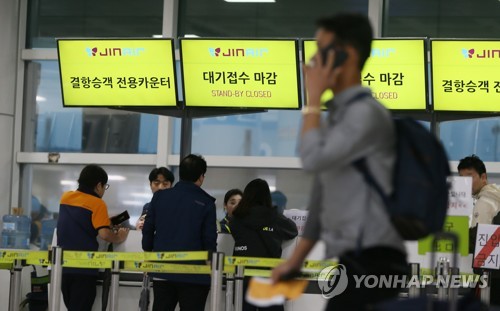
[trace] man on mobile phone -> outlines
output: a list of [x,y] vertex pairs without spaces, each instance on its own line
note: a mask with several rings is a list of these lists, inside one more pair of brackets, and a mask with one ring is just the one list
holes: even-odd
[[[273,270],[273,282],[288,277],[301,268],[302,263],[317,241],[321,239],[326,243],[326,254],[328,258],[338,258],[349,280],[346,291],[328,300],[327,310],[364,310],[379,301],[397,296],[399,288],[367,288],[362,285],[358,287],[353,276],[372,275],[403,275],[407,266],[405,248],[402,239],[391,223],[382,200],[351,163],[363,157],[378,182],[386,193],[392,193],[392,175],[395,159],[395,132],[389,111],[371,96],[371,90],[361,86],[361,71],[371,51],[372,29],[366,16],[355,14],[340,14],[319,20],[316,35],[318,52],[304,69],[308,99],[303,111],[303,119],[300,140],[300,153],[303,169],[315,176],[309,204],[309,215],[302,238],[288,261]],[[322,125],[320,99],[326,89],[333,90],[335,98],[326,104],[328,111],[326,122]]]

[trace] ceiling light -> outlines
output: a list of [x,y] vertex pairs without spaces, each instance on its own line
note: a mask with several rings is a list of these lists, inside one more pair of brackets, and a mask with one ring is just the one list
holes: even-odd
[[142,201],[126,200],[125,200],[121,202],[123,203],[121,204],[125,205],[140,206],[144,205],[144,202]]
[[42,96],[37,95],[36,97],[36,101],[39,102],[46,101],[46,98]]
[[126,180],[126,177],[125,176],[117,175],[109,175],[108,178],[108,180],[117,181],[122,181]]
[[274,3],[277,1],[275,0],[224,0],[225,2],[236,3]]
[[147,192],[132,192],[134,193],[130,193],[131,196],[140,198],[151,199],[153,195],[151,192],[145,193]]
[[76,186],[79,184],[75,181],[69,180],[61,180],[60,183],[61,185],[66,186]]

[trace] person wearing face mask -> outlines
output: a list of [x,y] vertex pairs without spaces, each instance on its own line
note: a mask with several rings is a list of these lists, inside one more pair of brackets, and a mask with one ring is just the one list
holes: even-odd
[[[157,191],[170,188],[174,185],[175,178],[173,174],[170,170],[165,167],[160,167],[152,170],[149,175],[150,187],[153,194]],[[144,205],[141,215],[136,224],[136,229],[141,231],[144,225],[144,221],[148,211],[150,203],[149,202]]]
[[229,223],[232,217],[234,211],[238,204],[241,200],[243,194],[240,189],[232,189],[227,191],[224,197],[224,209],[226,213],[225,217],[220,221],[220,226],[219,233],[226,233],[230,234],[231,232],[229,227]]

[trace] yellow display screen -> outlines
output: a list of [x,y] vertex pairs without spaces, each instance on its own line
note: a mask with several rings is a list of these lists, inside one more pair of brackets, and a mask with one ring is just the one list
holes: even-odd
[[500,41],[431,40],[431,53],[433,88],[433,105],[435,111],[465,111],[488,112],[500,112]]
[[[389,109],[396,110],[425,110],[427,105],[425,51],[425,39],[419,39],[377,39],[373,40],[371,54],[366,63],[362,72],[362,85],[366,86],[371,88],[373,96],[377,99]],[[315,54],[317,50],[316,42],[313,40],[303,40],[303,56],[306,64]],[[326,91],[322,97],[323,103],[333,97],[332,91]]]
[[190,39],[180,39],[180,44],[184,97],[185,105],[193,107],[217,107],[279,109],[300,109],[301,102],[299,76],[298,44],[296,40],[290,39],[277,40],[273,39],[240,40],[236,39]]
[[57,44],[63,101],[64,107],[83,107],[92,106],[115,107],[119,106],[154,107],[177,106],[177,92],[173,40],[162,38],[154,39],[58,39]]

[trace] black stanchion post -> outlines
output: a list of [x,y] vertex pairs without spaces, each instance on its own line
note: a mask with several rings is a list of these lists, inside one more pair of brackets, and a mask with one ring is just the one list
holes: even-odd
[[220,252],[212,253],[212,261],[211,265],[212,269],[211,274],[211,309],[209,310],[216,311],[220,311],[220,305],[222,293],[222,281],[224,261],[224,253]]
[[57,246],[53,246],[52,249],[51,263],[52,267],[51,266],[50,284],[51,284],[50,288],[49,311],[60,311],[61,290],[62,270],[62,256],[63,250]]
[[234,310],[237,311],[241,311],[243,307],[243,298],[244,300],[243,293],[244,272],[244,266],[236,266],[235,283],[235,287]]
[[19,307],[21,299],[21,277],[23,265],[21,260],[15,259],[10,274],[10,284],[9,307],[9,311],[15,311],[19,310]]

